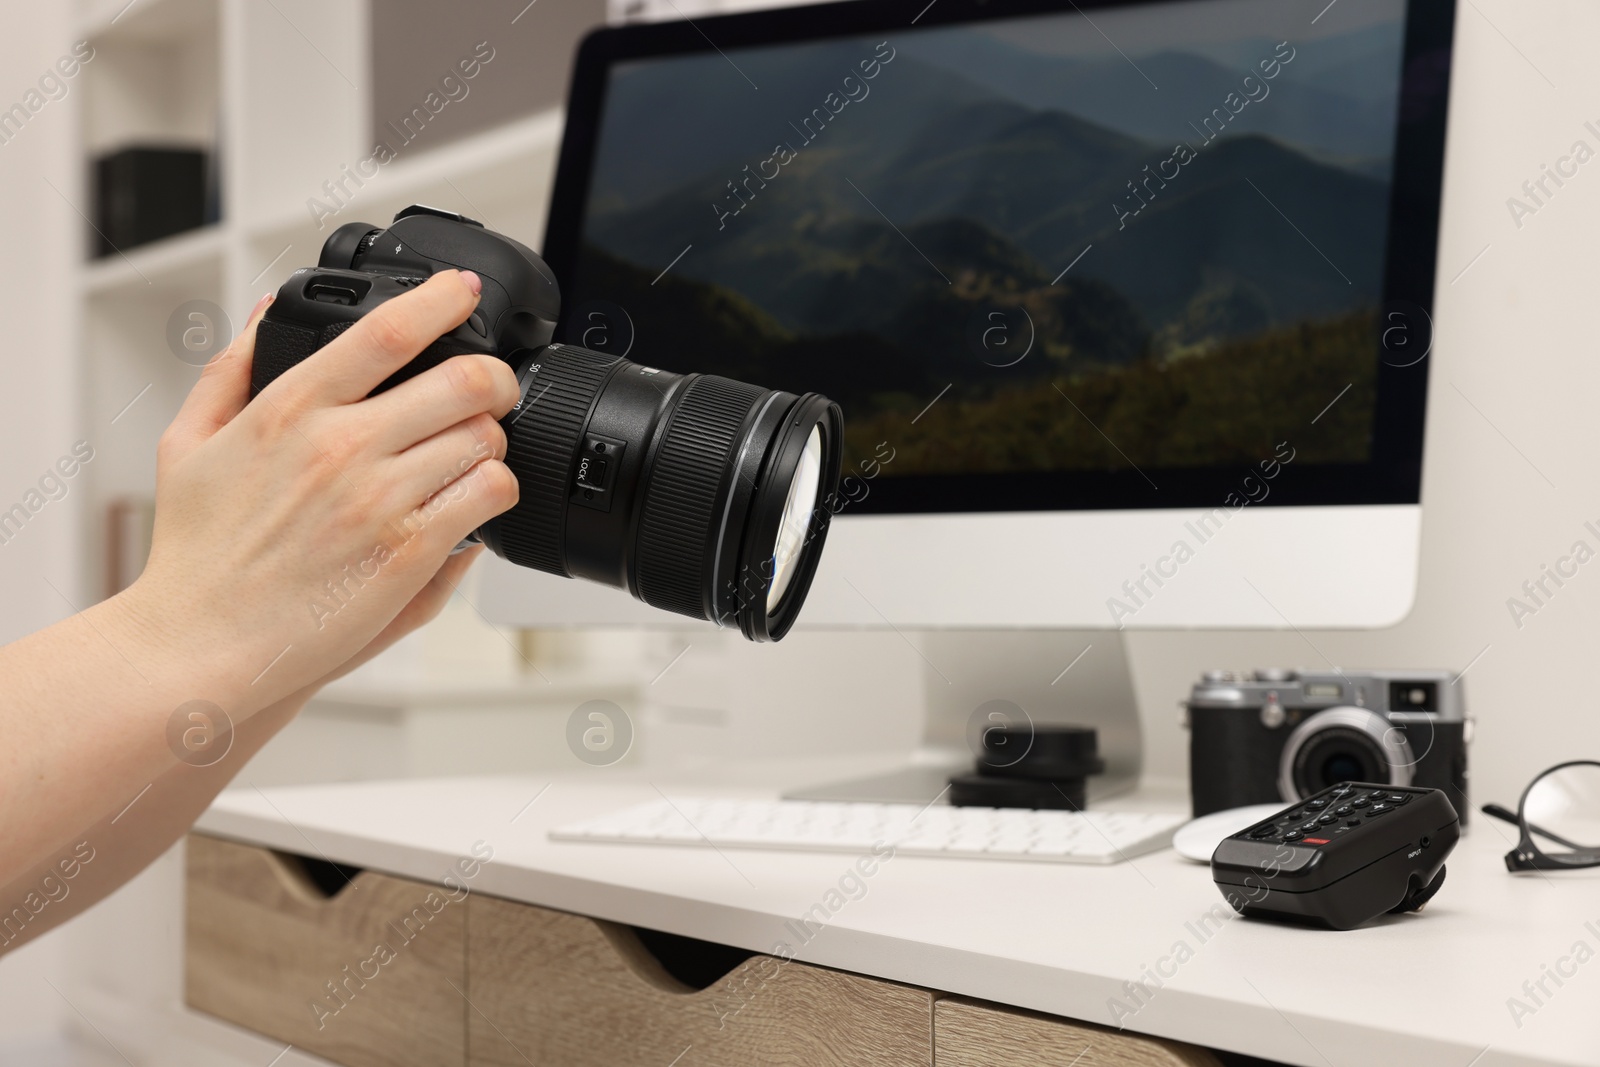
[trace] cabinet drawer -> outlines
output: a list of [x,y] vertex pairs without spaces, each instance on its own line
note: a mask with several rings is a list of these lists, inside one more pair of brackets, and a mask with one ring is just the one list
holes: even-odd
[[351,1067],[465,1067],[465,893],[367,871],[354,872],[194,833],[188,838],[185,999],[189,1006]]
[[1222,1067],[1211,1053],[1191,1046],[959,998],[939,999],[934,1008],[934,1041],[937,1067],[1060,1067],[1069,1063],[1077,1067]]
[[930,1033],[932,995],[927,991],[763,955],[750,957],[704,989],[695,989],[673,978],[630,928],[474,894],[468,902],[470,1067],[525,1067],[529,1062],[564,1067],[666,1067],[679,1061],[699,1067],[748,1067],[752,1065],[926,1067],[932,1060]]

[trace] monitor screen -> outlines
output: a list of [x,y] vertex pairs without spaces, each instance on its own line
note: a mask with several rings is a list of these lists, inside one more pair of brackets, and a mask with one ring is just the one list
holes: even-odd
[[1406,123],[1426,130],[1438,115],[1408,115],[1408,0],[1188,0],[1075,6],[1038,14],[1039,5],[968,5],[850,33],[834,4],[814,36],[765,41],[760,16],[712,20],[653,43],[648,30],[579,70],[573,120],[590,126],[566,151],[552,218],[552,259],[566,291],[563,339],[677,371],[702,371],[837,399],[846,413],[847,468],[872,464],[875,482],[859,511],[1026,510],[1214,504],[1243,471],[1293,456],[1275,503],[1416,502],[1426,345],[1441,151],[1411,150],[1411,188],[1424,190],[1422,218],[1396,216],[1397,152]]

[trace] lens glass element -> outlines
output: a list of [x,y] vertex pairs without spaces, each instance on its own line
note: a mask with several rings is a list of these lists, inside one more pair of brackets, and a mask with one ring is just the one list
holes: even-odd
[[767,609],[769,613],[775,610],[791,583],[817,502],[821,475],[823,445],[820,424],[811,432],[792,480],[775,545],[772,563],[773,573],[767,596]]
[[1301,796],[1309,796],[1342,781],[1369,781],[1392,784],[1391,769],[1382,749],[1365,732],[1339,727],[1331,727],[1314,734],[1306,743],[1296,763],[1294,779]]
[[1522,814],[1539,850],[1552,857],[1575,854],[1587,856],[1600,851],[1600,767],[1592,763],[1578,763],[1553,769],[1542,776],[1530,787],[1523,802]]
[[1372,775],[1368,767],[1360,757],[1348,752],[1336,752],[1331,754],[1323,761],[1320,778],[1326,783],[1333,784],[1346,781],[1372,781]]

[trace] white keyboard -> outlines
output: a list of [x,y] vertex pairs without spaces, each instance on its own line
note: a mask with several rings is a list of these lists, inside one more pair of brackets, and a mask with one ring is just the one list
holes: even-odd
[[1169,846],[1176,828],[1189,820],[1184,815],[1104,811],[1076,812],[1071,811],[804,801],[687,798],[654,801],[550,831],[550,838],[556,841],[865,853],[880,844],[893,845],[897,855],[1101,864],[1111,864]]

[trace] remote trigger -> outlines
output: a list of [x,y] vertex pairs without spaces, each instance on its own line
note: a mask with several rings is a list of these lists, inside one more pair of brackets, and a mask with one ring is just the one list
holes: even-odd
[[1445,881],[1446,867],[1442,866],[1431,881],[1426,884],[1420,884],[1414,876],[1411,881],[1409,890],[1400,903],[1390,910],[1390,914],[1420,911],[1424,906],[1438,891]]

